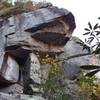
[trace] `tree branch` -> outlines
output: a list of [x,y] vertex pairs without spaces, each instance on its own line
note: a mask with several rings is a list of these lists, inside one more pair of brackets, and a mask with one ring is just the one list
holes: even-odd
[[56,62],[63,61],[71,59],[78,57],[86,56],[89,55],[93,55],[90,53],[85,53],[83,54],[78,54],[70,56],[66,58],[61,58],[57,60],[56,61]]

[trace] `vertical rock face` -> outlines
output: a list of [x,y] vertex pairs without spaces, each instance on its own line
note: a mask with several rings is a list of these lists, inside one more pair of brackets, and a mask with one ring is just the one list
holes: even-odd
[[[88,50],[86,49],[83,50],[83,46],[82,46],[76,42],[81,42],[79,38],[75,37],[72,37],[67,43],[64,47],[64,55],[61,55],[66,57],[64,58],[68,60],[65,60],[63,64],[62,65],[62,69],[64,70],[62,70],[66,78],[72,80],[76,79],[79,75],[80,71],[80,66],[83,65],[95,65],[99,66],[100,64],[100,55],[95,55],[97,56],[93,55],[90,55]],[[96,76],[98,77],[100,74],[100,73],[97,73]]]
[[[81,42],[79,38],[75,37],[72,37],[67,43],[64,47],[65,55],[66,60],[68,57],[69,59],[65,61],[64,62],[62,65],[62,69],[64,70],[62,70],[64,74],[64,76],[68,79],[73,80],[77,78],[79,76],[80,72],[80,66],[82,65],[86,65],[84,64],[88,65],[89,63],[89,59],[92,57],[88,55],[85,55],[89,53],[88,50],[84,49],[83,51],[83,47],[79,44],[76,42]],[[80,56],[83,55],[85,56]]]
[[3,28],[3,19],[0,18],[0,52],[3,52],[4,50],[4,41]]
[[[20,44],[22,45],[35,46],[39,48],[44,48],[44,47],[48,49],[48,48],[52,50],[52,48],[61,48],[59,47],[64,46],[69,39],[70,38],[67,38],[71,36],[73,31],[75,27],[74,17],[73,17],[72,13],[64,9],[60,9],[56,7],[50,7],[48,8],[42,8],[32,12],[24,13],[14,16],[13,16],[8,19],[8,23],[3,27],[8,29],[2,31],[6,31],[4,33],[5,36],[6,34],[7,41],[6,45],[8,46]],[[8,27],[5,27],[6,26]],[[62,42],[59,42],[60,41]]]
[[[4,60],[4,63],[2,63],[6,65],[2,66],[2,67],[6,66],[4,67],[8,67],[4,69],[10,69],[8,70],[4,70],[6,71],[2,70],[3,75],[4,73],[4,78],[9,81],[13,82],[17,82],[19,77],[19,66],[15,60],[12,60],[14,59],[9,56],[7,62]],[[6,60],[6,57],[5,58]]]
[[37,57],[32,53],[30,53],[31,63],[32,61],[31,66],[31,70],[30,74],[32,81],[33,79],[35,83],[37,83],[41,84],[41,77],[40,79],[41,75],[41,72],[40,63]]
[[[2,56],[1,54],[1,59],[2,63],[0,67],[1,67],[0,70],[0,75],[1,73],[0,77],[1,81],[0,83],[1,85],[5,83],[6,82],[7,83],[11,82],[12,83],[17,82],[19,77],[19,66],[17,62],[11,57],[7,55],[3,54]],[[2,60],[2,58],[3,58],[3,59]]]
[[[33,73],[33,77],[32,75],[32,71],[35,72],[35,71],[40,69],[40,65],[39,62],[36,62],[39,64],[32,63],[30,62],[38,61],[37,59],[33,53],[37,51],[40,52],[42,53],[40,54],[47,53],[52,55],[56,53],[59,54],[63,52],[63,47],[69,40],[76,26],[75,23],[74,17],[72,13],[65,9],[52,6],[48,6],[47,8],[43,7],[42,7],[39,9],[33,11],[20,13],[21,14],[13,15],[13,14],[8,18],[3,19],[2,17],[0,20],[0,47],[1,47],[0,51],[5,52],[5,53],[8,57],[8,59],[7,63],[9,66],[6,70],[6,71],[8,74],[3,76],[3,74],[0,74],[0,76],[4,78],[5,79],[2,79],[0,78],[2,80],[1,83],[3,82],[6,78],[7,82],[14,83],[20,80],[24,85],[24,92],[28,90],[27,89],[29,84],[29,78],[31,78],[37,83],[40,83],[41,81],[37,73]],[[3,61],[5,58],[5,56],[2,56],[0,63],[1,66],[4,67],[3,62]],[[15,77],[12,75],[16,73],[16,77]],[[20,72],[20,76],[19,73],[19,69],[21,69]],[[21,79],[20,77],[21,75]],[[18,78],[19,76],[19,80]]]

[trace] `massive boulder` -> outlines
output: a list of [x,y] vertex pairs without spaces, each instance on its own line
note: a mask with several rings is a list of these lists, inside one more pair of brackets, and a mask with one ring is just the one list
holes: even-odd
[[42,97],[40,96],[33,96],[25,95],[21,95],[15,94],[17,95],[12,95],[1,93],[0,94],[0,99],[3,100],[47,100]]
[[[67,43],[64,47],[64,51],[65,53],[60,56],[65,59],[66,59],[62,64],[62,70],[64,74],[64,76],[68,79],[72,80],[77,79],[80,73],[80,66],[83,65],[100,65],[99,61],[100,59],[100,55],[93,55],[90,53],[89,52],[87,49],[83,49],[83,46],[80,45],[79,42],[81,43],[81,40],[80,39],[76,37],[72,37]],[[98,76],[97,74],[96,76]],[[92,53],[92,50],[91,51]]]
[[67,79],[72,80],[77,79],[80,73],[80,66],[83,65],[88,65],[89,63],[89,62],[91,55],[90,56],[88,50],[84,49],[83,51],[83,47],[79,44],[77,43],[80,42],[81,42],[79,38],[75,37],[72,37],[67,43],[64,47],[65,54],[63,55],[62,56],[62,57],[65,56],[65,60],[66,59],[62,64],[62,70],[64,74],[64,75]]
[[[3,84],[4,86],[0,91],[1,92],[7,93],[14,94],[18,93],[18,96],[12,96],[0,93],[0,99],[15,100],[24,100],[28,99],[37,100],[44,100],[44,98],[39,97],[35,97],[31,98],[28,96],[24,95],[20,95],[20,93],[28,93],[27,90],[29,90],[30,80],[31,84],[35,83],[39,85],[42,82],[41,77],[41,73],[47,80],[49,66],[48,64],[44,65],[41,66],[39,61],[34,53],[38,51],[41,55],[42,58],[45,54],[49,54],[49,56],[53,56],[54,54],[62,54],[63,55],[59,56],[62,58],[62,57],[66,59],[62,64],[61,68],[66,79],[74,80],[75,79],[79,76],[80,70],[79,66],[81,65],[88,64],[92,64],[94,60],[94,56],[88,55],[90,53],[86,50],[82,50],[83,47],[76,43],[81,41],[78,38],[74,37],[70,38],[76,26],[73,14],[67,10],[62,8],[55,7],[49,4],[45,5],[41,5],[39,9],[36,8],[34,11],[29,7],[25,9],[31,10],[31,11],[13,14],[13,12],[10,16],[4,17],[0,17],[0,68],[7,74],[4,74],[0,73],[0,85]],[[39,93],[40,92],[39,88],[33,88],[34,91]],[[97,61],[96,59],[97,63],[99,61],[96,55]],[[43,70],[40,72],[41,68]],[[7,55],[7,58],[4,56]],[[70,89],[66,89],[66,91],[68,90]],[[62,53],[62,52],[66,53]]]
[[[33,62],[38,61],[34,54],[31,54],[38,51],[41,55],[50,54],[48,55],[61,54],[63,51],[64,53],[63,47],[69,40],[70,36],[71,37],[74,30],[76,26],[75,23],[74,17],[72,13],[65,9],[52,6],[53,5],[48,5],[50,6],[43,6],[33,11],[25,11],[21,13],[14,13],[12,10],[9,15],[9,16],[5,17],[7,16],[0,15],[0,51],[6,55],[10,58],[11,56],[12,62],[8,65],[10,66],[14,63],[16,62],[16,65],[18,65],[17,69],[14,67],[13,67],[15,71],[12,71],[13,74],[12,75],[19,70],[20,70],[19,73],[20,75],[17,74],[17,79],[19,75],[19,77],[20,78],[15,81],[12,81],[7,79],[6,81],[2,78],[1,84],[3,80],[5,83],[4,86],[7,82],[14,83],[19,83],[24,87],[23,89],[24,93],[27,93],[27,90],[29,86],[30,78],[36,83],[41,83],[41,81],[37,73],[33,73],[33,77],[32,74],[32,70],[33,72],[40,69],[39,61],[38,64],[32,63]],[[5,57],[3,55],[0,62],[1,66]],[[8,72],[10,71],[9,67],[6,71]],[[1,77],[6,77],[1,74],[0,73]],[[10,80],[12,76],[7,74],[10,78]],[[31,73],[31,78],[30,76]]]
[[[18,81],[19,75],[19,66],[17,62],[10,56],[6,55],[2,55],[1,58],[2,63],[0,67],[0,82],[1,80],[0,85],[1,85],[5,83],[5,82],[10,83],[8,82],[14,83]],[[2,60],[3,57],[3,62]]]
[[74,15],[73,17],[72,13],[65,9],[59,8],[52,6],[45,8],[41,8],[37,10],[29,12],[25,12],[20,14],[15,15],[11,15],[11,17],[7,18],[2,20],[0,29],[2,30],[0,32],[2,33],[0,37],[2,37],[1,50],[3,51],[5,48],[5,51],[15,59],[18,63],[18,64],[23,65],[27,58],[29,53],[37,51],[48,52],[60,53],[64,51],[63,50],[62,47],[66,44],[72,34],[73,31],[75,27]]
[[50,7],[46,8],[42,8],[35,11],[30,12],[26,13],[19,14],[15,16],[13,16],[4,21],[3,30],[3,37],[5,38],[4,41],[6,45],[6,47],[17,45],[18,47],[19,43],[21,46],[29,47],[30,45],[32,50],[36,49],[44,51],[50,51],[50,50],[54,52],[60,52],[62,51],[61,47],[62,47],[66,44],[69,39],[69,38],[72,34],[73,31],[75,27],[75,24],[74,17],[71,12],[70,12],[65,9],[60,9],[56,7]]

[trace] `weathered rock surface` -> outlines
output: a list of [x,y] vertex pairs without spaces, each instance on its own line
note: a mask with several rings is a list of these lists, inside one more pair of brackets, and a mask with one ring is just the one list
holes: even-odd
[[11,94],[22,94],[23,92],[23,87],[21,85],[17,84],[11,84],[13,85],[9,85],[5,87],[2,87],[0,90],[0,92]]
[[[55,51],[58,50],[60,51],[61,47],[62,46],[68,41],[66,37],[66,36],[69,37],[71,36],[73,31],[75,27],[75,24],[74,17],[71,12],[70,12],[65,9],[60,9],[56,7],[50,7],[46,8],[42,8],[35,11],[30,12],[26,13],[19,14],[11,17],[6,20],[4,20],[1,29],[2,29],[3,39],[4,37],[3,41],[6,45],[7,46],[11,46],[21,44],[19,45],[25,46],[29,46],[33,47],[33,51],[34,49],[38,49],[49,50],[51,47],[51,52],[53,48]],[[59,43],[61,40],[65,41],[63,45],[63,42]],[[46,37],[46,33],[49,34],[49,37]],[[39,41],[41,40],[36,38],[42,37],[41,38],[42,41]],[[58,46],[54,47],[56,46],[52,46],[52,44],[55,44]],[[45,39],[47,40],[43,41],[45,37]],[[63,38],[59,38],[59,36],[61,37]],[[57,42],[56,41],[54,40],[57,40]],[[55,42],[56,42],[56,43],[52,43]],[[54,34],[54,38],[53,36]]]
[[81,42],[79,38],[77,37],[71,37],[71,38],[64,47],[64,49],[66,56],[67,57],[75,55],[83,54],[87,53],[85,54],[89,53],[85,48],[83,51],[83,47],[79,44],[76,42]]
[[[0,57],[2,64],[1,62],[0,71],[0,82],[1,80],[0,84],[9,83],[10,81],[10,83],[14,83],[18,81],[19,75],[19,66],[17,62],[10,56],[6,55],[8,54],[1,53],[1,57]],[[3,83],[3,82],[4,82],[5,83]]]
[[[3,76],[3,75],[0,74],[3,78],[7,77],[7,81],[11,82],[12,80],[10,79],[15,78],[13,79],[17,78],[13,82],[13,83],[18,81],[22,86],[21,91],[19,88],[18,91],[24,93],[26,93],[27,95],[30,82],[30,78],[36,83],[40,84],[41,82],[41,78],[40,80],[41,75],[38,74],[43,74],[39,71],[40,69],[40,64],[37,58],[33,53],[37,51],[41,53],[42,54],[46,53],[54,55],[55,53],[59,54],[63,52],[63,47],[69,40],[76,26],[75,23],[74,17],[72,13],[65,9],[56,7],[50,5],[46,8],[42,6],[41,8],[33,11],[20,13],[21,14],[11,15],[11,16],[4,19],[2,17],[0,20],[0,48],[1,46],[0,50],[2,53],[7,54],[10,60],[10,61],[6,63],[8,64],[10,68],[6,69],[6,71],[8,74]],[[1,94],[0,97],[1,95],[0,99],[13,100],[40,100],[44,99],[40,97],[36,97],[30,98],[29,96],[19,95],[16,97],[4,94]],[[17,87],[14,83],[14,85],[6,87],[2,89],[1,88],[1,92],[7,93],[11,92],[10,93],[16,94],[17,90],[16,87]],[[1,56],[2,60],[1,58],[0,64],[2,65],[2,61],[3,62],[5,57]],[[15,76],[13,76],[13,73],[16,73]],[[46,71],[46,73],[48,69],[47,67]],[[43,69],[44,71],[42,72],[45,72],[45,69]],[[16,92],[15,90],[16,88]]]
[[69,40],[71,41],[68,41],[64,48],[65,54],[60,56],[65,57],[65,59],[66,59],[62,65],[62,67],[65,77],[71,80],[72,80],[76,79],[79,75],[80,71],[80,66],[83,65],[91,65],[91,64],[95,65],[99,65],[99,61],[100,59],[98,54],[98,57],[96,57],[93,55],[89,54],[89,51],[85,49],[83,51],[83,47],[79,44],[76,42],[80,42],[80,39],[76,37],[73,37]]
[[[13,57],[14,60],[16,60],[20,67],[21,66],[28,66],[28,65],[24,63],[28,61],[27,60],[30,52],[31,53],[32,51],[53,52],[63,52],[63,51],[62,47],[66,44],[72,34],[73,31],[75,27],[75,22],[74,17],[72,14],[72,13],[65,9],[52,6],[49,6],[51,7],[37,9],[37,10],[29,12],[25,12],[20,14],[15,15],[11,15],[11,17],[3,19],[1,18],[0,24],[1,22],[0,33],[1,31],[0,37],[2,37],[1,46],[1,50],[2,52],[6,52]],[[25,74],[24,72],[23,74]],[[28,73],[27,74],[28,76]]]
[[17,94],[15,95],[11,95],[2,93],[0,93],[0,100],[47,100],[45,99],[40,96],[35,96],[23,95],[19,94],[21,95]]
[[41,84],[41,70],[40,63],[37,57],[36,58],[36,54],[35,56],[32,52],[30,55],[31,60],[32,64],[31,62],[31,67],[30,72],[31,70],[30,74],[30,78],[34,80],[35,83]]

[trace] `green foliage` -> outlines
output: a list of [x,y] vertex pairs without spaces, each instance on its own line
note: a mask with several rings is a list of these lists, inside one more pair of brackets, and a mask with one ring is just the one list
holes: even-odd
[[98,72],[100,71],[100,69],[96,69],[98,70],[94,70],[86,74],[86,76],[92,77],[93,76]]
[[[93,82],[97,80],[96,79],[93,75],[94,75],[94,74],[92,71],[89,75],[85,76],[83,73],[83,71],[81,74],[79,78],[76,82],[76,83],[79,87],[79,91],[78,89],[75,94],[74,92],[70,95],[71,94],[66,94],[64,88],[68,85],[64,83],[63,85],[62,82],[64,80],[63,73],[61,73],[61,71],[60,66],[58,61],[57,63],[55,59],[59,58],[58,57],[56,54],[55,57],[51,57],[47,54],[45,54],[45,55],[41,57],[42,56],[38,53],[40,52],[36,52],[36,54],[41,64],[49,64],[49,67],[48,78],[47,78],[45,83],[41,84],[40,88],[41,87],[43,89],[44,93],[41,95],[49,100],[71,100],[74,96],[74,98],[78,98],[80,100],[95,100],[91,98],[97,98],[98,95],[100,95],[100,89],[98,89],[98,84],[96,84]],[[95,70],[100,68],[100,66],[86,65],[84,66],[82,66],[80,67],[86,70],[91,70],[94,71],[92,70],[96,71]],[[92,76],[94,77],[86,77],[91,75],[90,74],[93,74],[90,76]]]
[[[87,73],[85,75],[83,74],[81,75],[79,80],[77,82],[80,86],[82,88],[82,92],[84,90],[85,95],[84,96],[88,95],[86,96],[88,96],[87,100],[99,100],[100,98],[97,97],[100,96],[100,88],[99,84],[100,86],[99,82],[98,84],[94,83],[97,79],[93,78],[95,77],[94,75],[98,72],[100,71],[100,66],[98,65],[99,66],[93,65],[84,65],[79,67],[82,68],[84,70],[85,70],[87,71],[83,73]],[[94,49],[95,47],[95,49],[92,53],[91,51],[91,55],[94,54],[94,55],[99,54],[100,54],[100,26],[97,22],[93,27],[92,25],[89,21],[88,24],[88,28],[83,29],[86,31],[86,32],[82,35],[87,36],[89,37],[85,38],[85,42],[84,42],[80,45],[84,46],[82,47],[88,50],[86,46],[83,45],[86,44],[87,44],[91,46],[90,48]],[[93,45],[91,44],[95,41],[94,40],[97,42]]]
[[79,41],[81,42],[75,42],[78,44],[83,47],[83,51],[84,49],[88,50],[89,53],[91,53],[91,48],[87,45],[81,40]]
[[88,35],[88,38],[85,38],[85,42],[90,45],[90,43],[91,45],[93,41],[96,40],[96,44],[92,46],[92,48],[96,47],[96,49],[100,48],[100,26],[97,22],[93,27],[89,21],[88,24],[89,27],[84,29],[86,32],[82,35]]
[[[94,51],[93,50],[92,54],[100,54],[100,26],[97,22],[93,27],[90,22],[88,22],[88,26],[90,27],[86,28],[85,29],[86,33],[82,34],[84,35],[88,35],[90,37],[86,38],[85,39],[85,43],[89,44],[90,46],[95,39],[96,41],[95,45],[92,46],[92,48],[96,47]],[[93,76],[98,72],[100,71],[100,66],[88,65],[83,65],[85,66],[81,66],[81,68],[87,70],[92,70],[90,72],[85,75],[91,77]],[[88,48],[85,46],[84,47],[84,42],[81,44],[83,44],[83,48],[87,48],[86,49]]]
[[82,66],[79,67],[86,70],[89,70],[100,69],[100,66],[90,65],[84,65]]
[[[100,54],[100,48],[98,48],[94,51],[92,52],[95,54]],[[100,45],[97,46],[100,47]]]
[[90,65],[84,65],[79,67],[85,70],[93,70],[91,71],[85,75],[91,77],[93,76],[98,72],[100,71],[100,66]]
[[62,74],[60,69],[60,65],[58,61],[57,63],[55,59],[59,58],[58,57],[56,54],[51,57],[47,54],[45,54],[45,55],[41,57],[40,53],[38,52],[36,52],[36,56],[37,56],[39,60],[42,65],[48,64],[49,71],[48,72],[48,77],[45,82],[44,81],[41,85],[42,90],[43,88],[44,93],[41,95],[44,97],[49,99],[47,100],[70,100],[71,96],[69,94],[65,94],[64,88],[64,84],[62,84],[63,78],[64,78]]
[[0,17],[9,17],[10,15],[19,13],[23,11],[24,9],[23,8],[23,4],[21,2],[17,3],[14,5],[13,5],[7,1],[3,1],[5,2],[1,2],[0,5]]
[[[78,84],[80,88],[79,87],[78,95],[81,99],[81,100],[99,100],[97,99],[93,99],[95,98],[99,98],[96,96],[100,96],[100,91],[99,84],[97,84],[94,82],[98,80],[98,79],[94,77],[88,77],[84,76],[84,72],[82,72],[79,78],[78,80],[77,78],[76,84]],[[81,98],[86,98],[84,99]]]

